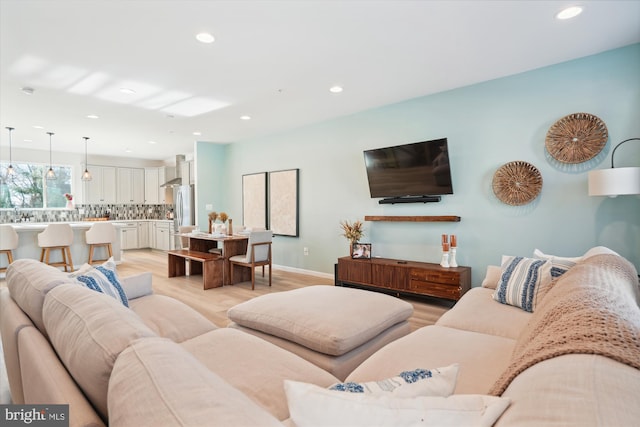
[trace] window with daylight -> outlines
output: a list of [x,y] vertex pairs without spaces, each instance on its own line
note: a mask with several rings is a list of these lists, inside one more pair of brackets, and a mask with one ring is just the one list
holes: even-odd
[[18,163],[13,162],[14,174],[7,174],[8,163],[0,163],[0,209],[15,208],[33,209],[38,208],[65,208],[67,201],[64,193],[71,193],[72,171],[71,166],[52,166],[57,179],[51,180],[45,179],[45,175],[48,170],[48,166],[39,164]]

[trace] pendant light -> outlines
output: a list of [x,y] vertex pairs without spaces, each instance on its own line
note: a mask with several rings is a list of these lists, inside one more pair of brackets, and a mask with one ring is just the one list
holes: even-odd
[[7,175],[14,175],[15,171],[12,165],[12,144],[11,133],[14,128],[12,127],[6,127],[6,128],[9,132],[9,157],[10,157],[9,161],[9,165],[7,169]]
[[46,179],[48,180],[52,180],[56,179],[56,176],[54,170],[53,172],[52,163],[52,144],[51,139],[54,134],[53,132],[46,132],[49,136],[50,154],[50,165],[49,169],[46,174]]
[[89,137],[82,137],[85,141],[85,170],[81,178],[82,181],[90,181],[92,180],[92,176],[90,172],[88,171],[87,150],[87,143],[89,139]]

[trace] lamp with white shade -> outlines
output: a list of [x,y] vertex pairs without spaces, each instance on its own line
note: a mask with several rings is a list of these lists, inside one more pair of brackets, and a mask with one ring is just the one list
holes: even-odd
[[629,141],[635,140],[640,141],[640,138],[630,138],[619,143],[612,152],[610,169],[593,170],[588,173],[588,190],[589,196],[604,196],[615,197],[619,195],[629,195],[640,194],[640,167],[629,167],[615,168],[614,163],[614,156],[617,149],[623,144]]

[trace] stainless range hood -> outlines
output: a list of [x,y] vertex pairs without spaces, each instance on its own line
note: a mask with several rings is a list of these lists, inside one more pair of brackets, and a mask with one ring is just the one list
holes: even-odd
[[182,170],[181,166],[185,161],[185,155],[176,155],[176,177],[159,186],[162,187],[177,187],[182,185],[181,170]]
[[181,177],[177,177],[175,178],[170,180],[160,186],[161,187],[175,187],[180,186],[182,185],[182,181]]

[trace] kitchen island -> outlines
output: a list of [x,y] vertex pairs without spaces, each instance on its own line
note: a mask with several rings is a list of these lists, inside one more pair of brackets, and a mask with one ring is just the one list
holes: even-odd
[[[26,258],[40,260],[41,249],[38,245],[37,235],[43,231],[50,223],[16,223],[10,225],[15,229],[18,234],[19,238],[18,248],[13,251],[13,256],[14,260]],[[69,224],[74,232],[74,239],[71,248],[71,254],[75,270],[88,261],[89,252],[89,248],[86,242],[85,233],[93,224],[93,222],[71,222]],[[119,264],[121,261],[121,248],[119,228],[120,224],[113,222],[116,229],[116,239],[112,246],[114,260]],[[96,256],[102,258],[107,258],[106,248],[96,248]],[[61,255],[60,251],[52,251],[51,256],[51,261],[54,262],[61,260]],[[6,266],[7,261],[5,256],[0,258],[0,267]]]

